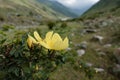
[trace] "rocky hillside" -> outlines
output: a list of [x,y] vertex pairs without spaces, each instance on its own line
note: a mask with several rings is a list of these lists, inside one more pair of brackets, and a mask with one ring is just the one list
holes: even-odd
[[107,17],[108,16],[109,17],[113,15],[114,16],[120,16],[120,0],[100,0],[99,2],[92,7],[86,12],[81,16],[83,17],[84,16],[85,17],[90,18],[101,17],[105,17],[103,16]]
[[69,11],[69,9],[62,5],[54,1],[44,0],[46,1],[42,0],[0,0],[0,22],[20,23],[20,24],[23,23],[39,22],[40,21],[45,19],[49,20],[47,19],[57,19],[65,17],[73,17],[77,16],[73,13]]

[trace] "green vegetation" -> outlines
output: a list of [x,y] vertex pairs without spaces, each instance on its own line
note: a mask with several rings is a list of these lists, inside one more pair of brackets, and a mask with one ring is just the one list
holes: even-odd
[[[75,17],[76,15],[72,12],[69,11],[67,7],[66,9],[66,7],[61,5],[57,2],[48,1],[48,0],[43,1],[39,0],[16,0],[18,1],[14,0],[1,0],[0,3],[0,22],[3,21],[7,22],[16,23],[18,25],[17,23],[22,24],[32,24],[32,25],[36,23],[40,23],[43,20],[54,19],[54,20],[66,17]],[[31,20],[32,22],[32,23],[30,22]],[[56,8],[58,9],[53,9]]]
[[[101,0],[89,10],[81,17],[70,20],[62,21],[56,20],[62,14],[58,12],[60,15],[56,15],[56,11],[47,6],[52,6],[51,3],[45,3],[44,0],[39,0],[43,2],[37,3],[37,0],[0,0],[0,56],[0,80],[56,80],[120,80],[120,72],[119,68],[120,62],[119,50],[120,46],[120,19],[119,10],[120,12],[119,4],[119,0]],[[42,45],[39,45],[33,42],[30,48],[28,44],[28,34],[34,36],[33,31],[37,31],[40,35],[43,40],[46,33],[50,31],[54,31],[54,32],[59,34],[63,38],[68,37],[69,41],[69,46],[67,49],[58,51],[56,50],[50,50],[46,48]],[[42,41],[48,44],[46,40]],[[57,39],[61,39],[58,36]]]
[[81,16],[84,18],[92,18],[93,19],[97,17],[105,17],[116,16],[120,16],[119,13],[120,15],[120,1],[118,0],[100,0],[98,3],[93,6]]

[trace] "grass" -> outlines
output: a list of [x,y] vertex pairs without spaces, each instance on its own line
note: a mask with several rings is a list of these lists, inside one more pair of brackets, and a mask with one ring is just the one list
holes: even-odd
[[[111,74],[108,69],[116,63],[114,59],[113,52],[115,48],[114,45],[120,46],[117,44],[112,43],[109,41],[114,40],[110,37],[112,37],[113,32],[117,32],[115,31],[111,32],[110,30],[111,26],[115,27],[116,23],[113,23],[113,24],[103,28],[98,28],[99,32],[95,33],[86,34],[82,35],[80,34],[82,30],[86,27],[83,22],[79,21],[70,21],[66,22],[67,26],[63,28],[64,27],[61,27],[62,22],[55,22],[55,26],[50,30],[46,23],[42,24],[38,26],[19,26],[15,26],[15,28],[14,29],[10,29],[6,31],[4,31],[0,30],[0,37],[3,37],[1,38],[0,39],[1,42],[2,38],[6,38],[7,40],[5,44],[7,44],[13,42],[17,39],[21,38],[22,36],[23,35],[29,33],[29,34],[33,34],[34,31],[38,31],[41,34],[46,34],[46,32],[53,30],[54,32],[58,32],[62,37],[64,37],[68,36],[70,40],[70,48],[72,48],[73,49],[67,52],[71,55],[68,56],[71,58],[67,59],[71,61],[66,63],[62,66],[57,69],[51,76],[51,80],[86,80],[90,80],[86,75],[84,69],[81,69],[80,66],[79,61],[82,62],[86,63],[88,62],[93,64],[93,66],[89,68],[96,68],[94,67],[106,69],[105,70],[104,72],[96,73],[89,73],[90,75],[94,75],[91,80],[118,80],[117,77]],[[84,41],[87,41],[87,45],[86,54],[82,56],[81,57],[77,56],[77,54],[76,50],[81,49],[75,46],[75,45],[80,43]],[[103,36],[105,39],[103,42],[103,44],[101,44],[98,42],[90,41],[94,34]],[[98,54],[99,53],[95,50],[97,49],[101,49],[99,50],[106,53],[107,54],[103,56]],[[112,47],[108,48],[104,48],[103,45],[108,43],[111,43],[112,45]],[[42,35],[42,37],[44,36],[46,35]],[[117,41],[116,41],[117,43],[119,42]]]
[[[43,3],[38,2],[35,0],[30,0],[32,1],[26,0],[16,0],[18,1],[12,0],[8,0],[10,1],[1,1],[0,4],[0,21],[3,21],[12,23],[16,23],[25,24],[25,25],[28,24],[28,25],[32,23],[28,21],[31,21],[35,23],[40,23],[41,21],[42,20],[54,19],[52,20],[57,19],[59,18],[57,16],[61,17],[65,17],[64,14],[60,13],[57,12],[52,9],[47,5],[41,4]],[[44,8],[47,10],[42,9]],[[15,24],[17,25],[19,24]]]
[[82,18],[86,18],[93,19],[97,17],[102,17],[105,16],[103,17],[109,16],[107,17],[114,15],[115,16],[119,16],[120,12],[119,8],[120,10],[120,5],[119,0],[100,0],[98,3],[93,6],[86,12],[80,17]]
[[[113,54],[114,50],[118,47],[120,46],[118,43],[119,43],[119,31],[114,27],[119,27],[119,19],[116,18],[118,17],[113,18],[109,18],[111,19],[116,20],[115,22],[106,26],[102,28],[94,28],[98,30],[100,30],[96,33],[85,34],[81,35],[82,30],[87,26],[85,25],[84,24],[84,20],[82,21],[78,20],[68,21],[65,22],[67,24],[66,27],[61,27],[62,24],[64,24],[64,22],[56,22],[55,23],[54,27],[51,29],[50,30],[46,22],[46,21],[50,21],[48,20],[43,21],[43,24],[37,25],[39,24],[35,24],[31,25],[31,21],[35,21],[34,22],[38,21],[38,23],[40,22],[39,19],[37,21],[36,18],[37,17],[41,17],[41,15],[39,16],[39,13],[41,13],[43,17],[52,18],[53,18],[55,12],[51,9],[41,4],[40,6],[38,3],[27,0],[9,0],[14,2],[14,4],[14,6],[12,2],[8,4],[12,4],[13,6],[8,7],[10,6],[5,7],[6,3],[3,5],[0,5],[0,20],[1,22],[1,19],[4,23],[5,21],[6,25],[11,25],[12,23],[17,23],[15,27],[12,29],[11,29],[7,26],[8,27],[3,27],[4,25],[0,25],[0,41],[6,39],[4,45],[14,42],[22,37],[22,35],[27,34],[33,34],[34,31],[38,31],[41,34],[45,34],[49,31],[53,30],[53,31],[58,33],[63,37],[69,36],[68,37],[70,41],[70,46],[71,50],[67,52],[69,57],[68,60],[64,65],[60,67],[53,73],[51,75],[50,79],[53,80],[90,80],[86,74],[87,72],[90,76],[93,75],[91,79],[92,80],[119,80],[116,76],[112,75],[115,73],[112,73],[108,70],[111,69],[112,71],[111,67],[113,68],[114,65],[117,64],[116,60]],[[120,8],[114,6],[117,6],[114,4],[109,4],[109,6],[112,5],[114,5],[112,9],[112,11],[111,8],[112,7],[105,7],[107,8],[96,13],[96,9],[92,11],[97,14],[96,15],[92,14],[92,12],[86,16],[89,18],[91,18],[91,21],[94,22],[95,20],[94,18],[102,20],[102,19],[107,21],[108,19],[106,16],[109,16],[110,11],[114,15],[120,16],[119,15]],[[81,56],[81,57],[77,55],[77,50],[82,49],[74,45],[79,44],[84,41],[88,42],[87,43],[87,47],[85,55]],[[101,44],[98,42],[91,41],[91,39],[93,36],[94,35],[100,35],[104,37],[103,43]],[[96,73],[93,71],[93,74],[92,72],[88,72],[87,70],[97,68],[102,68],[105,70],[104,72]],[[84,69],[83,70],[84,66],[82,66],[83,68],[79,67],[82,65],[78,62],[88,63],[92,63],[93,66],[92,67],[88,67]],[[13,13],[13,17],[10,16],[10,21],[11,24],[7,24],[6,22],[9,20],[7,16],[6,18],[7,12],[12,13]],[[105,43],[106,44],[110,44],[109,43],[113,46],[106,48],[103,47]],[[19,12],[20,16],[15,16],[15,15],[18,11],[17,12],[17,8],[19,8],[21,12]],[[97,49],[101,50],[100,51],[105,53],[105,55],[99,55]],[[106,10],[107,10],[107,14],[103,11]],[[30,4],[32,3],[36,4],[34,5]],[[99,26],[99,24],[96,24],[96,26]],[[7,29],[3,31],[3,28]],[[43,37],[46,35],[40,35]],[[3,74],[5,73],[1,73],[0,76]],[[99,16],[100,18],[95,18]],[[104,17],[103,17],[100,16],[105,16],[105,19]],[[1,1],[1,3],[0,4],[2,4],[2,0]],[[93,27],[95,27],[94,24]],[[32,10],[35,9],[34,11]],[[38,13],[37,15],[36,12]],[[100,0],[102,1],[104,0]],[[24,10],[23,8],[24,6]]]

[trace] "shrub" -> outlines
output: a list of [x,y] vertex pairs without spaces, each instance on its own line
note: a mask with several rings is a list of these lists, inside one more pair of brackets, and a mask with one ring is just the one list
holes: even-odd
[[[16,42],[10,43],[6,45],[0,45],[0,75],[0,79],[3,80],[34,80],[49,80],[49,77],[57,68],[58,67],[65,63],[66,59],[66,55],[68,55],[64,53],[66,52],[58,52],[54,50],[47,50],[41,46],[37,45],[38,44],[33,44],[31,48],[29,47],[28,49],[26,41],[27,35],[26,35],[21,39],[17,39]],[[5,40],[1,42],[3,43]]]
[[61,24],[61,28],[63,28],[67,27],[67,23],[65,22],[64,22]]
[[52,27],[54,27],[56,23],[51,21],[48,21],[47,23],[48,27],[50,30],[54,28]]

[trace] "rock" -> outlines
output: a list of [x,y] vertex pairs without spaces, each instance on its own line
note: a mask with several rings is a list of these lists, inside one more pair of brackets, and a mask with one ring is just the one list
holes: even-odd
[[19,13],[14,14],[18,17],[23,16]]
[[93,69],[97,72],[96,73],[100,72],[104,72],[104,69],[102,68],[95,68]]
[[77,50],[78,57],[79,56],[81,56],[85,54],[85,50],[83,49],[79,49],[81,50]]
[[87,66],[90,67],[94,64],[87,62],[89,63],[86,63]]
[[68,49],[67,47],[67,51],[69,51],[73,49],[69,47]]
[[79,47],[81,45],[79,44],[75,44],[74,43],[75,47]]
[[113,69],[113,74],[119,78],[120,78],[120,64],[116,64]]
[[87,47],[87,42],[85,41],[81,42],[80,44],[76,44],[75,46],[81,49],[86,49]]
[[118,49],[115,49],[114,53],[113,53],[119,64],[120,64],[120,48],[116,48]]
[[102,26],[104,27],[108,25],[108,23],[106,22],[102,22]]
[[85,29],[81,30],[81,35],[83,35],[87,33],[96,33],[98,31],[95,29]]
[[85,32],[88,33],[96,33],[98,31],[95,29],[85,29]]
[[87,49],[87,45],[86,44],[82,44],[81,42],[80,47],[82,49]]
[[80,35],[83,36],[85,36],[83,35],[87,32],[83,29],[80,31]]
[[112,46],[112,44],[106,44],[102,47],[107,48],[108,48]]
[[103,52],[98,52],[98,54],[102,56],[103,54],[103,56],[107,54]]
[[74,34],[73,32],[71,35],[72,37],[76,35]]
[[111,19],[109,19],[108,21],[109,23],[113,23],[115,22]]
[[92,39],[94,41],[99,41],[97,42],[102,43],[102,39],[103,41],[104,37],[98,35],[94,35]]
[[113,67],[113,72],[120,72],[120,64],[116,64],[114,68]]
[[100,52],[101,50],[102,49],[98,48],[94,50],[97,52]]

